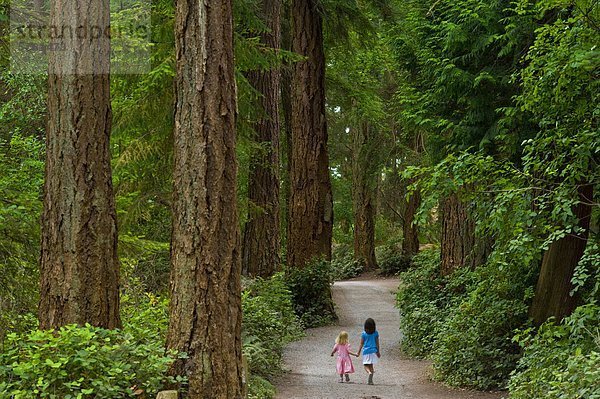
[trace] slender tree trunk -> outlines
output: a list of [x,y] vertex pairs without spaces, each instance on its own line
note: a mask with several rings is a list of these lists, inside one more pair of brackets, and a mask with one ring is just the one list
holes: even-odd
[[363,123],[360,128],[352,129],[352,191],[354,222],[354,253],[355,259],[361,262],[367,271],[377,269],[375,254],[375,212],[376,176],[374,170],[377,163],[373,154],[372,131],[367,123]]
[[[39,308],[40,328],[49,329],[72,323],[82,324],[86,323],[107,328],[119,327],[119,267],[117,255],[117,226],[110,164],[109,143],[111,124],[109,81],[109,66],[110,42],[103,36],[95,40],[81,40],[76,37],[70,38],[66,36],[55,42],[62,50],[50,52],[49,67],[48,113],[44,203],[42,222],[40,303]],[[76,28],[80,26],[95,26],[105,28],[109,26],[109,0],[86,1],[79,7],[53,0],[51,4],[51,25]]]
[[[4,20],[0,20],[0,71],[6,71],[10,67],[9,40],[9,20],[8,18]],[[11,98],[11,94],[9,91],[3,76],[0,74],[0,103],[5,103]],[[10,15],[10,7],[7,3],[0,6],[0,12],[6,15]],[[5,130],[0,127],[0,134]]]
[[574,214],[579,220],[579,226],[583,229],[579,235],[571,234],[566,236],[551,244],[543,257],[541,269],[537,284],[536,291],[529,313],[535,324],[540,325],[550,317],[554,317],[559,321],[571,314],[577,305],[578,299],[577,295],[569,295],[573,288],[571,281],[575,269],[584,253],[586,247],[592,210],[593,186],[589,184],[580,187],[578,191],[580,202],[574,209]]
[[[402,253],[407,256],[413,256],[418,253],[419,249],[418,226],[414,224],[415,216],[421,202],[421,197],[420,192],[417,188],[410,196],[406,204],[403,223],[403,230]],[[413,182],[407,182],[410,184]]]
[[448,275],[458,268],[467,265],[474,245],[474,234],[475,226],[468,213],[467,205],[461,201],[457,194],[453,194],[442,200],[440,208],[442,220],[441,255],[441,274]]
[[[244,274],[265,277],[272,275],[279,267],[279,252],[280,248],[279,225],[279,138],[280,131],[279,114],[280,86],[280,72],[277,68],[271,70],[251,73],[249,79],[254,88],[261,94],[261,106],[265,113],[263,117],[255,126],[258,141],[263,144],[265,148],[256,154],[250,161],[249,192],[249,219],[245,227],[243,245],[242,265]],[[279,50],[281,46],[280,31],[281,0],[264,0],[262,5],[263,9],[263,19],[267,24],[269,31],[263,34],[261,40],[266,47]]]
[[166,348],[187,353],[187,358],[177,360],[169,370],[170,375],[185,375],[188,379],[188,397],[192,399],[206,398],[233,399],[244,397],[241,360],[241,265],[236,198],[235,103],[232,15],[231,1],[181,0],[177,2],[175,31],[176,43],[176,64],[175,97],[173,226],[171,244],[171,293],[170,320]]
[[289,266],[302,267],[313,258],[320,257],[331,260],[331,251],[333,216],[333,208],[327,145],[327,130],[325,112],[325,63],[323,45],[322,19],[317,8],[317,0],[292,0],[292,45],[293,51],[308,58],[295,64],[293,72],[292,97],[292,125],[289,216],[288,221],[288,244],[287,259]]

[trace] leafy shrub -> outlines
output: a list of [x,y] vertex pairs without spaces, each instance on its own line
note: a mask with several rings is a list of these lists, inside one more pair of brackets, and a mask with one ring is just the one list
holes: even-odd
[[[11,131],[6,133],[11,137],[7,141],[0,136],[0,196],[0,347],[7,331],[20,332],[27,331],[36,325],[30,322],[36,318],[31,315],[36,311],[39,296],[38,277],[38,263],[40,236],[40,217],[42,206],[41,196],[44,170],[44,142],[34,136],[26,137]],[[0,109],[0,131],[7,127],[3,122],[8,115],[3,114],[4,108],[9,104],[1,104]]]
[[347,245],[339,245],[334,248],[332,256],[331,266],[334,280],[340,280],[349,279],[358,276],[363,272],[364,268],[363,264],[355,259],[352,248]]
[[242,322],[244,353],[248,359],[251,372],[262,377],[270,377],[278,373],[281,369],[281,358],[283,347],[288,343],[298,338],[302,334],[299,322],[293,310],[292,296],[285,284],[283,274],[279,273],[267,280],[257,279],[251,283],[242,294],[243,324]]
[[124,330],[132,335],[135,340],[142,342],[157,342],[164,346],[168,326],[169,314],[169,303],[168,299],[146,292],[143,296],[127,295],[121,295],[121,314]]
[[562,324],[556,324],[554,320],[550,320],[541,326],[535,335],[534,329],[527,329],[514,338],[525,351],[509,382],[510,398],[515,399],[576,399],[580,398],[593,399],[600,398],[600,333],[600,306],[591,304],[579,307],[572,315],[564,320]]
[[153,397],[166,381],[164,376],[167,369],[174,359],[173,354],[165,354],[163,342],[136,340],[132,334],[126,331],[101,329],[87,325],[83,327],[68,325],[57,331],[34,331],[20,335],[13,333],[8,335],[5,352],[0,355],[0,398],[26,399],[35,398],[145,398]]
[[439,251],[435,250],[421,251],[414,259],[414,267],[400,274],[401,285],[397,294],[397,303],[401,316],[401,329],[403,333],[402,348],[407,354],[421,358],[428,356],[432,349],[433,344],[451,309],[450,295],[445,288],[446,280],[440,276]]
[[402,344],[404,351],[412,356],[432,358],[436,377],[452,385],[467,386],[483,389],[505,387],[507,380],[519,357],[519,348],[511,341],[515,329],[523,327],[527,321],[527,302],[531,295],[534,275],[519,265],[507,265],[503,267],[494,263],[474,269],[460,268],[448,277],[441,276],[439,270],[439,251],[425,250],[414,257],[414,268],[400,274],[401,285],[397,295],[397,302],[401,315],[401,326],[404,336]]
[[308,264],[302,268],[287,268],[285,274],[285,280],[289,290],[291,291],[293,300],[295,313],[299,316],[302,323],[306,328],[321,326],[331,323],[336,317],[331,293],[332,275],[331,266],[330,262],[320,260]]
[[473,387],[480,389],[505,388],[511,371],[515,368],[520,355],[519,347],[512,341],[515,330],[524,326],[527,322],[527,306],[532,294],[532,286],[535,276],[520,265],[509,265],[503,268],[496,264],[490,264],[476,268],[473,272],[463,269],[455,272],[451,279],[465,287],[466,294],[451,314],[438,334],[432,355],[433,365],[437,376],[452,385]]
[[396,245],[391,245],[378,248],[377,251],[377,261],[383,275],[392,276],[409,269],[412,261],[412,257],[403,255]]
[[133,289],[139,292],[149,292],[161,295],[168,293],[168,284],[170,276],[169,243],[147,240],[124,234],[119,235],[119,248],[122,276],[126,289]]
[[267,380],[259,376],[253,375],[249,377],[248,388],[248,399],[270,399],[275,397],[276,391],[273,385]]
[[269,379],[281,373],[281,362],[284,345],[302,336],[301,325],[294,311],[291,293],[286,285],[283,273],[277,273],[269,279],[257,279],[244,281],[245,288],[242,293],[242,305],[243,317],[242,328],[243,352],[248,362],[250,374],[248,384],[249,398],[269,399],[274,397],[275,390]]

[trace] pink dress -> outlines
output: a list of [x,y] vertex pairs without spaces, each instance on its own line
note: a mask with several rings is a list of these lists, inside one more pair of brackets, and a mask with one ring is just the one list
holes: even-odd
[[335,344],[333,351],[337,353],[337,360],[336,369],[338,374],[343,374],[354,373],[354,368],[349,354],[350,346],[349,344]]

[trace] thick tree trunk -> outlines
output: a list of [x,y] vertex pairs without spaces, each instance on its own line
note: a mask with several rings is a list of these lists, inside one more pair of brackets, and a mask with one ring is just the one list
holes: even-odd
[[[279,118],[280,72],[278,68],[272,70],[251,73],[249,79],[254,88],[261,94],[261,105],[265,113],[259,122],[255,126],[258,141],[265,147],[250,160],[249,193],[249,218],[244,230],[242,265],[244,274],[254,276],[266,277],[272,275],[279,267],[279,252],[280,248],[279,225],[279,142],[280,127]],[[264,0],[262,5],[263,9],[263,19],[267,24],[269,31],[263,34],[261,40],[266,47],[276,49],[281,48],[280,30],[281,0]]]
[[[281,70],[281,101],[285,134],[284,147],[281,158],[285,158],[285,175],[283,181],[284,209],[281,216],[282,228],[281,232],[285,247],[287,248],[287,232],[291,186],[290,182],[292,134],[292,102],[291,98],[292,76],[292,71],[293,65],[285,64]],[[291,25],[290,4],[286,2],[283,6],[284,14],[281,26],[282,48],[291,52]]]
[[[418,189],[409,196],[405,209],[403,224],[403,230],[402,253],[407,256],[413,256],[418,253],[419,249],[418,227],[414,222],[416,213],[420,205],[421,201],[420,191]],[[413,182],[409,182],[410,185]]]
[[469,264],[469,260],[474,246],[474,239],[475,225],[469,216],[467,205],[461,201],[457,194],[453,194],[441,201],[442,232],[441,243],[441,271],[442,275],[448,275],[458,268]]
[[[39,314],[40,328],[47,329],[73,323],[115,328],[120,326],[119,309],[119,267],[117,255],[117,226],[111,174],[109,147],[111,120],[109,81],[109,40],[103,36],[95,40],[80,40],[76,37],[69,39],[66,34],[64,40],[56,38],[60,50],[51,52],[49,62],[48,121],[46,135],[46,160],[40,270],[41,278]],[[76,28],[80,26],[95,26],[105,28],[109,27],[109,0],[87,1],[80,8],[54,0],[51,4],[51,25]]]
[[374,169],[376,162],[373,152],[372,131],[367,123],[363,123],[361,128],[352,129],[352,191],[354,222],[354,258],[362,263],[366,270],[373,270],[377,268],[375,253],[375,208],[376,176]]
[[579,226],[584,230],[578,235],[570,234],[551,244],[543,257],[541,269],[533,301],[528,313],[536,325],[540,325],[552,316],[558,321],[571,314],[577,305],[578,299],[577,295],[570,296],[570,292],[573,288],[571,281],[575,269],[584,253],[587,242],[592,209],[591,205],[593,194],[593,186],[588,184],[580,187],[578,191],[580,202],[574,209],[574,214],[579,220]]
[[231,1],[179,0],[176,11],[176,66],[175,97],[173,225],[171,247],[171,293],[170,320],[166,348],[187,353],[187,358],[177,360],[169,370],[170,375],[185,375],[188,379],[188,397],[192,399],[205,398],[237,399],[243,397],[241,349],[241,264],[236,200],[235,103],[232,15]]
[[292,128],[290,176],[290,193],[288,225],[288,240],[287,261],[291,267],[302,267],[313,258],[323,257],[331,260],[331,251],[333,216],[333,208],[327,145],[327,132],[325,112],[325,89],[324,85],[325,65],[323,42],[322,20],[315,0],[292,0],[292,45],[293,51],[308,58],[295,64],[293,72],[292,95]]

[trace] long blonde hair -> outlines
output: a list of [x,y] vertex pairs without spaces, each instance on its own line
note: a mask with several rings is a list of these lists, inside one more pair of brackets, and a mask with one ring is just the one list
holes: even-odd
[[348,344],[348,333],[345,331],[341,331],[335,340],[336,344],[340,344],[343,345]]

